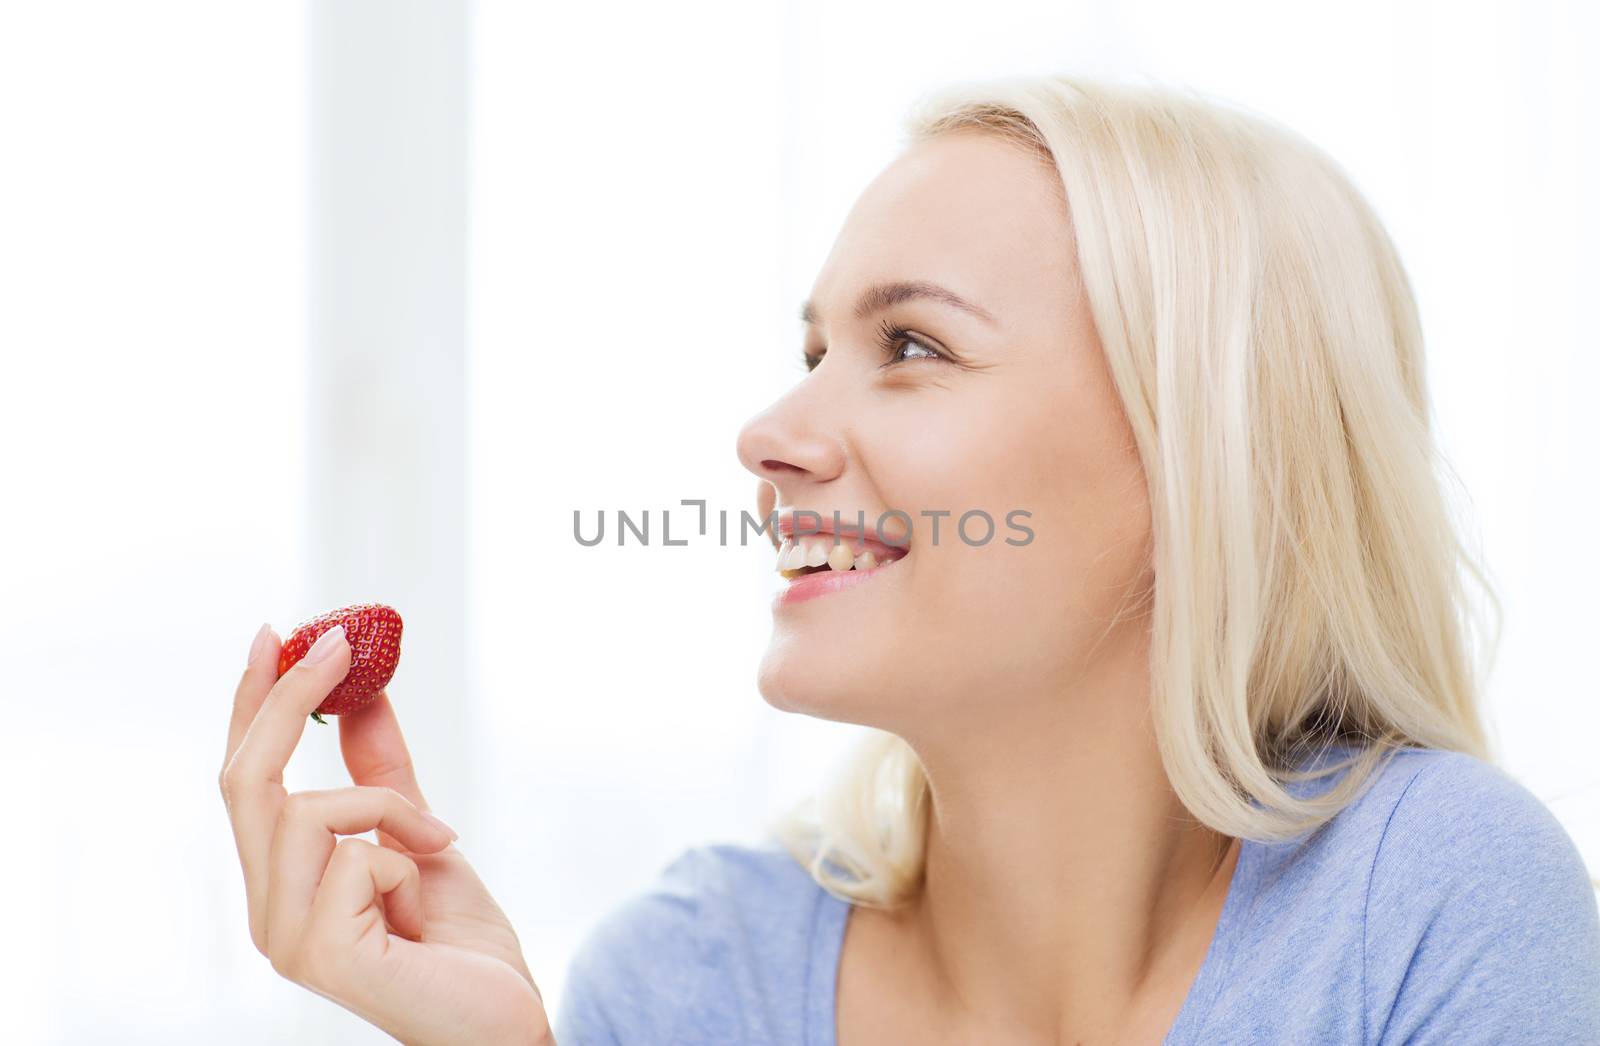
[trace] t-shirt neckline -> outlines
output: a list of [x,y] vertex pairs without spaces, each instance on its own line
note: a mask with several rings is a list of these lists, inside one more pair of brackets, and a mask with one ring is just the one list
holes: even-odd
[[[1221,914],[1201,966],[1174,1021],[1163,1040],[1164,1046],[1174,1046],[1195,1041],[1228,974],[1242,930],[1247,905],[1254,888],[1259,844],[1243,838]],[[836,1046],[837,986],[843,940],[851,904],[818,886],[807,967],[806,1046]]]

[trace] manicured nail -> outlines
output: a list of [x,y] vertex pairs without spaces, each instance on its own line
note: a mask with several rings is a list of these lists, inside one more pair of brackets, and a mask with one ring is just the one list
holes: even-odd
[[306,664],[314,664],[326,659],[334,653],[340,643],[346,640],[343,625],[337,625],[322,634],[308,651],[303,660]]
[[247,666],[255,663],[262,655],[266,649],[268,637],[272,631],[269,623],[263,623],[255,636],[250,647],[247,662]]
[[452,840],[459,839],[459,834],[447,824],[440,819],[428,812],[424,811],[419,811],[426,820],[442,829],[450,835]]

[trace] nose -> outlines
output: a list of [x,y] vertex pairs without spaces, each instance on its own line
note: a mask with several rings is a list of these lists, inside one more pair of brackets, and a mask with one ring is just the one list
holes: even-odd
[[838,477],[844,470],[846,457],[844,443],[834,432],[828,431],[816,411],[806,409],[799,389],[746,422],[738,435],[737,450],[741,463],[759,478],[773,485],[781,495],[788,489],[792,500],[793,488],[804,483],[823,483]]

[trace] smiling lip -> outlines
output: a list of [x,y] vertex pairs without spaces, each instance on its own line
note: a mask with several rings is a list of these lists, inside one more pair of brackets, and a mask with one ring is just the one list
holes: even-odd
[[773,602],[774,611],[786,606],[838,592],[870,581],[886,570],[895,568],[895,560],[864,570],[855,569],[844,571],[822,570],[818,572],[798,576],[788,582],[786,586],[778,591]]
[[[840,512],[839,527],[835,529],[832,514],[806,509],[807,517],[802,526],[797,526],[796,509],[790,508],[779,513],[775,529],[777,544],[786,539],[795,539],[797,530],[802,530],[800,537],[816,535],[835,535],[850,545],[853,551],[872,550],[877,557],[903,558],[909,551],[909,542],[902,540],[901,544],[886,540],[876,528],[870,525],[856,527]],[[814,526],[813,516],[822,517]]]

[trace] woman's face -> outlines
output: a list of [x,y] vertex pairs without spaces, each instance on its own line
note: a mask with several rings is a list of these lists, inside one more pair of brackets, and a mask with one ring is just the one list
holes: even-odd
[[[1144,478],[1076,273],[1075,249],[1064,193],[1052,169],[1018,147],[987,133],[961,131],[912,146],[870,184],[851,211],[811,291],[803,350],[817,362],[792,390],[746,424],[737,440],[741,461],[760,478],[760,514],[799,509],[851,526],[862,512],[869,528],[894,509],[912,520],[904,557],[845,586],[802,584],[824,594],[774,603],[774,631],[758,676],[761,693],[773,707],[915,735],[934,717],[950,723],[1057,697],[1116,644],[1103,634],[1119,608],[1145,597],[1149,521]],[[982,314],[926,294],[871,294],[872,288],[913,283],[950,291]],[[904,519],[890,516],[882,524],[889,537],[904,540]],[[906,331],[880,344],[882,327]],[[967,512],[966,541],[955,524]]]

